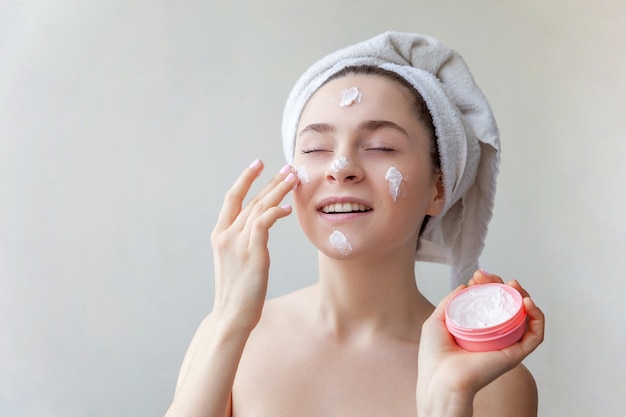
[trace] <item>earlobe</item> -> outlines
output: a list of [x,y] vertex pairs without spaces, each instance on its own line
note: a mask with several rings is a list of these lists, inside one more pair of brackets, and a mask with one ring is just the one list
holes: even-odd
[[445,201],[445,197],[443,185],[443,181],[441,173],[437,173],[437,180],[433,191],[433,195],[427,211],[427,215],[434,216],[440,214],[443,209]]
[[426,214],[430,215],[431,216],[436,216],[442,212],[444,205],[444,201],[442,197],[441,199],[437,199],[432,201],[428,209]]

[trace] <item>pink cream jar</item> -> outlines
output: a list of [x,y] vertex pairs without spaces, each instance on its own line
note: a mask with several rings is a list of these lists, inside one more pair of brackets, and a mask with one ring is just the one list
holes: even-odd
[[496,283],[486,283],[468,287],[458,293],[448,302],[445,312],[445,322],[448,330],[454,338],[458,346],[469,351],[490,351],[502,349],[520,340],[526,330],[526,315],[521,294],[514,288],[507,285]]

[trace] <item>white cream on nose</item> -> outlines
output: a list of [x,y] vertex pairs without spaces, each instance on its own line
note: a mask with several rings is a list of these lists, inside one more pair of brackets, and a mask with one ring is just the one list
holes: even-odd
[[337,173],[343,170],[347,167],[348,162],[347,157],[343,156],[333,161],[331,165],[331,169],[336,173]]

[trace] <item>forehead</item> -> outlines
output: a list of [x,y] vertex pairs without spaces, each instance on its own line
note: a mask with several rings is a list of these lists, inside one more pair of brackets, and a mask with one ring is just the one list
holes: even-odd
[[[304,108],[300,121],[300,125],[308,119],[323,116],[345,116],[357,114],[378,118],[400,117],[415,118],[413,110],[411,93],[407,91],[405,87],[392,80],[380,75],[361,74],[357,75],[350,74],[330,81],[318,89],[309,100]],[[358,88],[362,94],[361,101],[345,107],[340,106],[343,91],[354,87]]]

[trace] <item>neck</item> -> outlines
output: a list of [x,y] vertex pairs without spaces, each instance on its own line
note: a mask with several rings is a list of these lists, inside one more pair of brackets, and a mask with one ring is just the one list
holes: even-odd
[[407,334],[415,334],[415,328],[421,328],[421,323],[432,311],[432,305],[418,290],[415,278],[413,254],[397,254],[380,258],[374,258],[351,260],[340,260],[329,258],[320,252],[319,257],[320,274],[319,293],[319,315],[328,327],[339,336],[349,337],[353,333],[367,336],[386,332],[405,339]]

